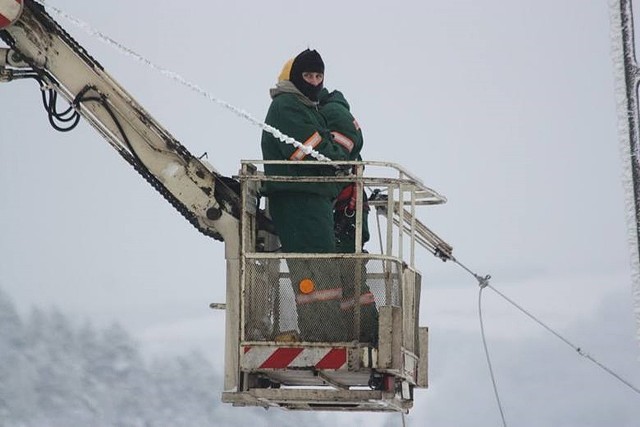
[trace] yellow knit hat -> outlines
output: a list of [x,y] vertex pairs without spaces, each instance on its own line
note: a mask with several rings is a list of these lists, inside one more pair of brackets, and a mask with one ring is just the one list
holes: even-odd
[[278,76],[278,82],[284,81],[290,79],[290,74],[293,62],[295,58],[291,58],[284,64],[282,69],[279,75]]

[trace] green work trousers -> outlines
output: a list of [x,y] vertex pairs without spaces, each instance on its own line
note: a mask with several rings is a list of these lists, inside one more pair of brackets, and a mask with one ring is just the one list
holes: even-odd
[[[378,312],[370,288],[366,282],[366,259],[340,259],[339,268],[343,290],[342,314],[346,325],[353,325],[354,329],[358,324],[355,320],[355,307],[360,305],[359,320],[359,341],[370,343],[377,347],[378,335]],[[355,253],[355,238],[356,224],[355,211],[352,216],[347,216],[343,210],[337,209],[334,212],[336,251],[340,253]],[[368,217],[368,211],[364,211],[362,219],[362,246],[369,240]],[[358,331],[351,331],[350,334],[355,337]]]
[[[295,295],[299,330],[303,341],[324,342],[336,342],[348,340],[343,317],[341,315],[340,304],[342,296],[342,285],[339,270],[335,265],[335,260],[327,259],[288,259],[287,263],[289,270],[292,288]],[[336,249],[334,237],[333,201],[330,197],[307,193],[298,193],[292,192],[269,195],[269,211],[279,237],[283,252],[302,253],[335,253]],[[299,288],[299,282],[304,279],[311,279],[314,283],[314,291],[308,294],[302,294]]]

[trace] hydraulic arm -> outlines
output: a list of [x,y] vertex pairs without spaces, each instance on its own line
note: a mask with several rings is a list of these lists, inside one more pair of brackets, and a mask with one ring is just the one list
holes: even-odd
[[[53,127],[61,131],[71,130],[82,116],[158,191],[187,219],[202,233],[220,240],[237,235],[240,201],[236,182],[219,174],[210,166],[194,156],[144,110],[84,49],[49,16],[41,5],[30,0],[1,0],[0,5],[0,36],[9,47],[0,49],[0,82],[31,77],[40,83],[44,103]],[[59,95],[71,104],[67,110],[59,112],[55,103]]]

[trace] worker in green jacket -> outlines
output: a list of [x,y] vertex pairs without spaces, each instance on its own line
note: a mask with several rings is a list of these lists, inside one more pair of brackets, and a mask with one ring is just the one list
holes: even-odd
[[[305,160],[305,165],[265,165],[265,174],[299,178],[288,182],[266,182],[262,192],[268,197],[269,211],[281,243],[282,251],[286,253],[332,253],[336,251],[334,236],[333,203],[340,188],[334,183],[304,182],[302,177],[335,176],[335,167],[323,164],[299,148],[284,143],[267,132],[263,132],[261,146],[264,160]],[[324,63],[317,51],[307,49],[285,64],[275,87],[270,92],[272,100],[265,122],[295,140],[333,160],[347,160],[350,152],[334,141],[318,108],[318,96],[323,86],[324,74]],[[341,341],[347,339],[340,309],[342,290],[339,273],[330,260],[316,259],[312,260],[288,259],[288,265],[292,284],[296,298],[296,305],[301,338],[306,341]]]
[[[323,88],[319,95],[320,111],[335,141],[349,151],[348,160],[363,160],[360,155],[363,145],[363,136],[362,131],[357,121],[350,111],[350,106],[343,94],[339,91],[335,90],[331,92]],[[338,196],[335,205],[334,213],[336,248],[339,253],[355,253],[355,204],[356,200],[355,183],[348,184],[340,183]],[[369,208],[366,202],[366,194],[363,209],[362,238],[363,246],[369,239],[369,234],[367,216]]]
[[[361,342],[377,343],[378,331],[378,312],[375,305],[375,298],[366,282],[366,265],[363,260],[351,259],[344,259],[339,261],[343,294],[341,309],[347,325],[354,325],[354,309],[357,299],[361,308],[360,313],[360,331],[359,338]],[[363,145],[363,133],[357,121],[350,111],[350,106],[342,93],[336,90],[331,92],[323,88],[319,95],[320,110],[335,141],[349,151],[348,160],[361,160],[361,152]],[[341,190],[334,204],[334,230],[337,252],[344,253],[355,253],[357,190],[355,183],[340,184]],[[369,240],[368,217],[369,208],[366,202],[366,194],[363,190],[362,235],[362,246]],[[360,271],[360,276],[356,275],[356,271]]]

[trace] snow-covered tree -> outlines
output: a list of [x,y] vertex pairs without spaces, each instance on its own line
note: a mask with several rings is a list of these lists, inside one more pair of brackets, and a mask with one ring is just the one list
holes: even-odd
[[11,419],[19,423],[26,420],[29,416],[31,410],[35,403],[35,399],[28,364],[25,359],[24,354],[25,349],[24,326],[12,302],[4,292],[0,289],[0,420]]
[[200,353],[192,352],[180,357],[155,360],[146,364],[135,341],[121,326],[115,324],[103,330],[98,330],[88,322],[76,327],[64,314],[56,310],[33,309],[26,320],[22,320],[11,300],[0,289],[0,427],[192,427],[222,425],[232,427],[250,425],[254,427],[277,425],[284,427],[319,423],[315,414],[296,414],[252,408],[235,409],[220,402],[222,379],[215,372],[212,366]]

